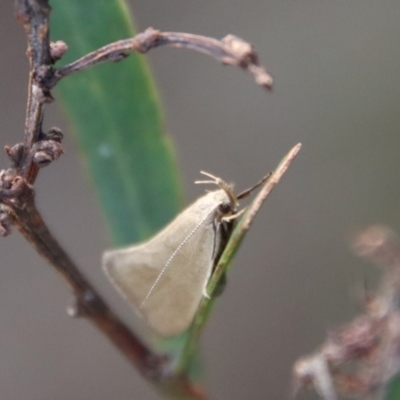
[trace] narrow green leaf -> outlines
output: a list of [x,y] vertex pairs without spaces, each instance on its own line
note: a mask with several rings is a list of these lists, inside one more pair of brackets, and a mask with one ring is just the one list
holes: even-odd
[[281,161],[275,170],[267,178],[264,184],[257,195],[248,207],[234,229],[224,250],[214,270],[211,278],[207,286],[207,293],[211,295],[211,299],[204,297],[201,301],[194,320],[189,330],[182,335],[186,340],[183,347],[179,348],[179,353],[177,352],[177,369],[180,371],[191,371],[193,363],[196,364],[196,355],[198,350],[199,338],[200,334],[212,312],[216,299],[213,295],[218,288],[218,284],[231,266],[233,259],[256,216],[266,199],[278,183],[297,155],[301,148],[301,144],[299,143],[291,149]]
[[[105,63],[63,79],[57,86],[56,97],[64,106],[80,146],[98,194],[101,206],[109,226],[114,243],[120,245],[129,244],[148,237],[172,218],[178,211],[180,204],[180,190],[171,139],[164,133],[164,123],[159,100],[144,57],[133,53],[126,59],[117,63]],[[133,36],[135,32],[124,0],[49,0],[52,7],[51,22],[51,41],[64,40],[70,48],[61,61],[64,65],[108,43]]]
[[400,375],[398,374],[392,378],[388,385],[386,389],[386,394],[384,398],[386,400],[396,400],[400,399]]

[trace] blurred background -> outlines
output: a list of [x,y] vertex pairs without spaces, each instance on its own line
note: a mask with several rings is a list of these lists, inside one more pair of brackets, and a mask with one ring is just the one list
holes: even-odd
[[[164,48],[153,51],[149,57],[165,109],[167,128],[175,143],[187,204],[202,194],[204,188],[193,185],[202,168],[235,183],[239,190],[248,187],[273,168],[294,144],[302,142],[303,148],[293,165],[262,209],[235,260],[226,290],[203,337],[204,359],[212,399],[261,399],[278,400],[289,398],[292,363],[299,357],[311,351],[322,342],[328,331],[354,317],[359,311],[360,290],[365,280],[372,287],[380,273],[377,269],[352,255],[349,245],[349,235],[354,229],[376,222],[388,224],[400,233],[399,141],[400,119],[399,105],[400,93],[400,3],[396,1],[355,0],[351,1],[279,0],[257,1],[144,1],[130,0],[139,30],[152,26],[158,29],[190,32],[220,38],[230,32],[253,43],[275,82],[274,93],[268,94],[254,84],[252,78],[236,68],[223,67],[207,57],[190,52]],[[159,398],[110,344],[84,320],[74,321],[67,317],[64,309],[73,299],[59,278],[15,231],[11,236],[0,241],[0,394],[3,399],[119,399],[155,399]],[[46,108],[45,127],[58,126],[64,131],[66,154],[40,174],[36,187],[38,206],[59,240],[121,315],[133,325],[137,320],[104,278],[100,265],[101,252],[111,244],[90,182],[64,115],[56,102]],[[13,1],[1,1],[0,6],[0,105],[1,146],[20,141],[23,133],[28,69],[24,30],[13,18]],[[315,399],[315,394],[303,392],[300,399]],[[2,168],[9,164],[2,153],[0,159]]]

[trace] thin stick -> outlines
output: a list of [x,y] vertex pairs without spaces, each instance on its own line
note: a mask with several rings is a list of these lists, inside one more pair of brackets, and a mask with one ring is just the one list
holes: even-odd
[[62,43],[52,47],[49,40],[49,23],[50,7],[47,0],[15,0],[15,13],[17,20],[23,24],[27,35],[28,48],[27,52],[30,64],[28,96],[23,143],[5,149],[11,160],[11,168],[0,172],[0,234],[9,234],[9,223],[13,224],[37,251],[62,277],[76,298],[76,305],[69,310],[71,315],[85,317],[103,333],[141,373],[162,391],[179,397],[199,400],[207,398],[203,389],[192,383],[187,375],[169,371],[169,359],[163,355],[156,354],[147,346],[118,318],[64,250],[49,230],[35,206],[33,185],[40,169],[62,154],[61,142],[62,134],[57,129],[46,133],[42,132],[43,104],[53,100],[50,91],[60,79],[104,61],[118,61],[126,57],[129,51],[146,52],[153,48],[167,46],[191,49],[209,55],[223,64],[237,66],[249,72],[258,84],[267,89],[272,88],[272,79],[265,69],[259,63],[257,55],[250,44],[230,34],[221,40],[186,33],[162,32],[150,28],[130,39],[122,40],[103,47],[60,69],[54,69],[53,64],[66,49],[66,45]]
[[28,98],[25,122],[24,141],[23,156],[18,166],[18,171],[27,179],[29,183],[33,183],[38,173],[38,167],[30,161],[29,154],[32,147],[37,141],[42,130],[43,110],[43,99],[37,91],[35,94],[35,88],[40,91],[34,83],[35,72],[41,65],[51,65],[51,59],[49,41],[49,19],[50,7],[47,1],[43,0],[19,0],[15,2],[15,16],[17,20],[23,24],[27,36],[28,46],[27,53],[30,65],[28,89]]
[[272,173],[256,197],[248,208],[235,229],[219,261],[214,271],[207,288],[208,293],[212,294],[215,289],[217,284],[240,244],[251,225],[256,215],[264,202],[278,183],[291,164],[294,160],[301,148],[301,144],[299,143],[293,147],[281,161],[277,167]]
[[52,98],[46,87],[41,87],[39,81],[51,68],[53,61],[49,39],[49,18],[50,8],[47,0],[15,0],[15,13],[17,20],[23,23],[27,35],[28,49],[27,53],[30,61],[28,96],[24,137],[24,143],[5,148],[12,162],[12,168],[0,172],[0,233],[4,235],[9,234],[9,224],[12,223],[36,250],[61,276],[75,296],[75,305],[69,309],[69,315],[77,317],[83,317],[90,321],[98,330],[104,334],[137,369],[161,391],[172,393],[178,398],[183,397],[195,400],[206,399],[205,394],[191,383],[187,376],[168,373],[169,360],[166,356],[156,354],[129,329],[111,309],[64,250],[49,230],[35,206],[33,185],[40,167],[50,162],[62,153],[60,145],[62,134],[54,128],[51,133],[42,133],[43,104]]
[[50,89],[62,78],[104,61],[119,61],[126,57],[128,52],[133,50],[142,53],[147,53],[150,49],[165,46],[169,46],[177,48],[184,48],[203,53],[226,65],[238,66],[250,73],[258,84],[269,90],[272,88],[272,79],[264,67],[259,64],[258,57],[252,46],[243,40],[233,35],[228,35],[220,40],[204,36],[185,33],[173,32],[162,32],[149,27],[148,29],[143,32],[138,34],[132,38],[118,41],[100,48],[69,64],[64,67],[48,72],[47,76],[43,76],[41,79],[42,86]]

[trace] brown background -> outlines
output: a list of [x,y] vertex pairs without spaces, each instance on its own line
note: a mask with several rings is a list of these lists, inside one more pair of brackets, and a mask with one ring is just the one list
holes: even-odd
[[[399,149],[400,47],[400,1],[355,0],[185,1],[132,1],[139,30],[151,26],[165,30],[187,31],[218,37],[233,33],[253,42],[276,81],[274,94],[265,94],[240,70],[224,68],[202,55],[170,49],[155,50],[150,59],[166,110],[167,128],[174,138],[188,202],[200,195],[203,189],[192,185],[202,168],[235,182],[239,189],[247,187],[273,168],[291,146],[300,141],[305,145],[294,165],[266,204],[237,256],[227,289],[203,338],[209,384],[213,399],[262,399],[277,400],[288,398],[291,366],[294,360],[319,344],[328,330],[358,313],[357,290],[366,277],[371,284],[377,275],[375,268],[355,258],[347,246],[347,235],[355,227],[377,222],[387,223],[400,232]],[[71,321],[64,312],[72,297],[55,274],[18,234],[0,240],[0,398],[5,399],[75,399],[157,399],[155,395],[108,342],[84,321]],[[59,125],[66,134],[66,155],[41,173],[37,185],[37,203],[55,234],[121,314],[133,322],[129,308],[122,303],[102,274],[99,262],[102,250],[109,245],[101,215],[66,120],[55,103],[47,108],[45,126]],[[12,1],[0,1],[0,119],[1,145],[14,143],[22,137],[28,71],[23,30],[14,20]],[[7,166],[6,156],[0,155],[1,166]],[[306,392],[301,398],[315,398]]]

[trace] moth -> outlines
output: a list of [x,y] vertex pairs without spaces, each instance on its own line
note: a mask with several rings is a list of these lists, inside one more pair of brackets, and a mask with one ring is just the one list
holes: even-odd
[[103,269],[112,283],[139,315],[143,316],[154,331],[165,338],[180,334],[190,326],[203,295],[209,298],[206,288],[214,268],[227,243],[232,232],[237,218],[244,210],[238,212],[238,200],[245,197],[267,180],[269,174],[253,187],[238,195],[234,192],[233,187],[220,178],[202,171],[200,172],[212,180],[198,181],[194,183],[207,183],[216,184],[220,189],[206,193],[182,212],[162,230],[151,239],[141,244],[121,249],[106,251],[103,256]]

